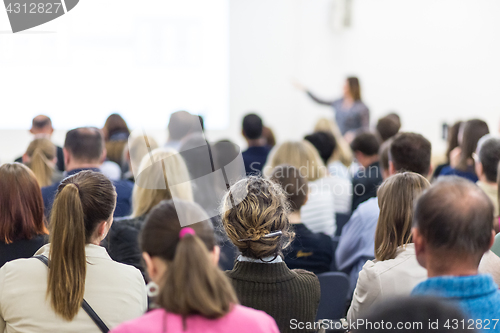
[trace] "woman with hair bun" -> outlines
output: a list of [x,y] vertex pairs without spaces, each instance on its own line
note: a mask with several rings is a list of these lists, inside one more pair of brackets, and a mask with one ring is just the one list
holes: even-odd
[[297,332],[290,325],[292,319],[305,323],[314,323],[320,298],[320,288],[318,279],[313,273],[303,270],[290,270],[285,263],[282,256],[282,250],[289,246],[294,236],[288,220],[289,206],[287,197],[280,185],[269,180],[256,177],[250,177],[239,181],[233,185],[223,199],[222,221],[229,238],[241,253],[232,271],[226,271],[227,275],[231,280],[241,303],[246,306],[265,311],[275,319],[281,332]]

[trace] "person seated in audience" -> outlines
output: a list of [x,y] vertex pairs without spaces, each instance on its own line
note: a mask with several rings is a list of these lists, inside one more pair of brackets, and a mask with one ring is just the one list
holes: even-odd
[[263,126],[262,137],[265,138],[267,146],[268,146],[271,148],[275,146],[276,144],[276,139],[274,133],[271,128],[267,126]]
[[230,239],[241,252],[232,271],[225,271],[233,284],[241,304],[263,311],[275,318],[281,333],[294,332],[290,326],[290,320],[295,319],[299,322],[314,322],[320,299],[320,287],[318,279],[313,273],[303,270],[290,270],[282,259],[282,251],[289,246],[294,236],[288,220],[289,206],[287,198],[281,186],[266,179],[253,176],[233,184],[223,200],[221,211],[223,225]]
[[344,212],[350,212],[350,198],[352,194],[348,183],[343,179],[339,177],[330,177],[326,168],[317,151],[311,143],[305,140],[303,141],[287,141],[275,147],[271,153],[267,164],[264,171],[265,176],[269,176],[272,171],[276,166],[284,164],[291,165],[298,169],[308,180],[308,184],[310,191],[307,203],[303,206],[301,212],[302,221],[313,233],[321,232],[331,237],[335,236],[336,222],[335,213]]
[[0,196],[0,267],[9,261],[20,258],[29,258],[41,247],[47,242],[48,231],[46,227],[46,220],[44,214],[43,200],[41,195],[40,188],[32,171],[25,166],[19,163],[7,163],[0,166],[0,188],[2,192]]
[[47,138],[38,138],[31,142],[22,158],[22,162],[32,170],[38,182],[40,187],[48,186],[60,182],[63,178],[63,174],[56,168],[57,158],[56,154],[57,152],[56,146]]
[[168,125],[168,139],[165,148],[170,148],[179,151],[180,146],[184,138],[191,133],[195,131],[201,131],[201,124],[198,117],[194,118],[193,115],[186,111],[178,111],[171,114]]
[[432,180],[436,179],[440,174],[443,168],[450,165],[450,154],[455,148],[459,146],[458,138],[459,134],[460,127],[462,126],[463,121],[456,121],[450,128],[449,126],[447,130],[446,141],[447,139],[446,159],[445,163],[439,165],[435,168],[432,176]]
[[154,150],[159,147],[156,141],[153,137],[149,136],[141,135],[137,135],[129,137],[128,143],[125,147],[124,158],[128,166],[128,170],[124,173],[123,178],[130,181],[135,182],[134,173],[137,174],[139,171],[140,164],[144,156],[148,155],[149,152]]
[[487,123],[478,119],[473,119],[464,123],[459,130],[459,146],[454,149],[450,152],[450,165],[441,169],[440,176],[449,175],[456,175],[470,180],[474,182],[478,182],[478,178],[475,172],[475,167],[472,155],[476,150],[479,139],[490,132]]
[[[52,135],[54,131],[51,120],[48,116],[44,115],[39,115],[34,117],[32,121],[32,126],[29,132],[34,136],[34,139],[41,138],[45,138],[50,140]],[[61,172],[65,171],[64,159],[63,150],[60,146],[56,146],[56,158],[57,156],[56,165],[57,169]],[[23,157],[21,156],[14,161],[16,162],[23,163]]]
[[392,176],[385,180],[380,187],[377,195],[380,211],[375,234],[375,261],[368,260],[360,271],[352,302],[347,315],[347,319],[352,322],[356,321],[368,309],[381,301],[390,297],[409,295],[416,285],[426,279],[427,271],[419,265],[416,259],[414,246],[411,235],[414,202],[422,192],[430,186],[426,178],[413,172],[404,172]]
[[[189,183],[189,174],[183,159],[178,153],[173,150],[167,150],[160,148],[153,151],[151,156],[146,155],[141,162],[133,189],[132,200],[132,206],[133,210],[130,217],[116,219],[110,229],[107,237],[102,244],[107,250],[111,258],[118,262],[134,266],[144,273],[142,258],[138,242],[138,236],[140,231],[149,212],[158,204],[163,200],[172,199],[173,195],[177,198],[189,201],[193,201],[193,196],[192,189]],[[178,184],[174,193],[165,184],[166,177],[171,185]],[[151,157],[155,163],[151,165]]]
[[288,216],[289,221],[296,236],[285,253],[284,259],[287,266],[291,269],[304,269],[317,274],[326,272],[330,270],[333,255],[332,242],[330,237],[321,233],[312,233],[302,222],[300,210],[307,200],[309,191],[306,177],[301,175],[298,169],[292,166],[284,165],[280,165],[275,168],[270,176],[270,180],[281,185],[287,196],[290,207],[290,212]]
[[263,136],[263,123],[261,118],[255,114],[248,114],[243,118],[242,129],[242,133],[247,143],[248,149],[242,152],[243,158],[247,175],[260,175],[268,157],[271,147],[267,145],[267,141]]
[[322,118],[317,121],[313,132],[324,132],[331,133],[334,138],[336,144],[332,155],[326,164],[330,174],[333,176],[338,176],[351,181],[351,173],[348,168],[352,165],[353,159],[353,155],[350,146],[341,134],[339,129],[335,122],[327,118]]
[[375,197],[378,186],[382,183],[383,179],[380,170],[380,166],[378,152],[380,145],[378,137],[374,134],[369,132],[364,132],[357,135],[351,143],[351,148],[357,161],[362,167],[354,176],[352,182],[353,189],[352,202],[352,212],[363,202],[364,202],[370,198]]
[[104,136],[105,146],[107,153],[107,160],[115,163],[121,168],[123,164],[123,153],[124,149],[127,144],[128,138],[130,134],[130,131],[124,119],[118,114],[114,113],[109,116],[106,121],[102,130]]
[[478,274],[478,265],[483,254],[488,251],[493,243],[495,234],[491,225],[494,210],[492,202],[484,192],[474,184],[467,180],[460,177],[444,177],[437,182],[417,200],[413,222],[413,238],[418,262],[427,269],[428,279],[416,286],[413,290],[412,295],[434,295],[458,303],[469,318],[474,320],[489,321],[500,318],[500,293],[490,274]]
[[[341,271],[348,273],[350,276],[350,291],[353,292],[358,279],[358,275],[366,261],[374,258],[375,241],[376,228],[380,210],[377,198],[371,198],[359,206],[353,213],[349,221],[344,227],[335,253],[337,268]],[[397,135],[383,144],[379,153],[381,159],[382,173],[383,177],[386,178],[399,172],[409,171],[417,173],[425,177],[429,175],[431,159],[431,143],[420,134],[402,132]]]
[[139,271],[130,266],[114,262],[108,255],[105,249],[99,246],[111,225],[116,202],[116,193],[112,182],[100,173],[86,170],[65,178],[58,188],[51,215],[50,226],[50,243],[39,249],[35,255],[48,258],[48,267],[37,258],[19,259],[6,263],[0,270],[0,331],[13,332],[99,332],[96,324],[82,308],[84,298],[107,327],[113,327],[124,321],[133,319],[143,314],[147,307],[147,297],[143,278]]
[[[220,251],[216,243],[212,226],[207,216],[199,206],[192,202],[168,200],[162,202],[152,210],[145,222],[140,235],[140,244],[146,266],[152,281],[148,286],[149,293],[155,300],[158,307],[139,318],[122,324],[111,331],[111,333],[187,332],[256,333],[280,333],[272,317],[263,312],[248,308],[239,304],[236,293],[229,280],[217,266]],[[187,220],[202,221],[186,227],[181,227],[181,219],[178,214],[184,215]]]
[[[64,147],[64,154],[66,170],[66,176],[70,176],[82,171],[87,170],[99,171],[102,163],[105,159],[106,155],[102,133],[99,129],[91,127],[76,128],[67,132]],[[114,211],[114,217],[128,216],[131,211],[131,198],[133,183],[122,180],[117,181],[113,181],[117,194],[117,199],[116,208]],[[46,216],[49,216],[50,212],[59,183],[42,188]]]
[[419,332],[423,333],[446,332],[450,332],[461,333],[470,332],[468,319],[464,314],[457,306],[436,298],[430,297],[398,297],[384,301],[364,316],[360,322],[352,332],[355,333],[398,333]]
[[304,140],[309,141],[316,149],[325,165],[327,165],[329,160],[331,157],[336,147],[336,143],[335,139],[332,134],[328,132],[324,132],[320,131],[321,132],[315,132],[304,137]]
[[476,183],[488,196],[494,205],[494,229],[499,230],[499,223],[498,218],[499,214],[498,197],[498,186],[497,182],[498,172],[498,167],[500,160],[500,138],[494,137],[487,135],[481,139],[478,143],[476,154],[474,155],[475,159],[475,170],[478,180]]
[[379,119],[376,125],[376,130],[380,137],[383,143],[384,142],[396,135],[399,131],[401,127],[400,117],[395,113],[391,113]]

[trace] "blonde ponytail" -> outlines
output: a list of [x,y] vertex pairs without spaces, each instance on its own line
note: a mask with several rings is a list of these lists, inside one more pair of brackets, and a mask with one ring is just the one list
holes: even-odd
[[35,176],[41,188],[52,184],[52,179],[54,168],[52,161],[56,156],[56,148],[53,143],[49,140],[45,138],[40,138],[32,141],[28,147],[26,153],[31,159],[28,165],[35,175]]

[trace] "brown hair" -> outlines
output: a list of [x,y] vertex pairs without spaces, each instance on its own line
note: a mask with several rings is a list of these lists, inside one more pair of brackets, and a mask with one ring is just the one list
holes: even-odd
[[354,101],[360,101],[361,99],[361,90],[359,80],[357,77],[349,77],[348,76],[347,81],[349,87],[349,91]]
[[448,130],[447,136],[447,140],[446,161],[448,165],[450,162],[450,154],[453,149],[459,146],[458,138],[459,132],[459,130],[462,124],[462,121],[458,121],[452,125]]
[[[234,184],[223,198],[222,217],[223,225],[229,238],[244,256],[260,259],[270,256],[276,256],[281,254],[282,249],[288,247],[293,239],[294,235],[288,220],[289,206],[286,195],[280,185],[262,178],[251,176]],[[270,237],[263,237],[268,234],[281,231],[281,235]]]
[[384,142],[398,133],[401,127],[401,124],[397,117],[397,115],[390,114],[383,117],[379,119],[376,125],[376,130],[380,136],[383,142]]
[[116,194],[114,186],[109,179],[100,173],[91,171],[82,171],[63,180],[58,188],[51,213],[50,225],[51,229],[50,242],[50,267],[48,281],[47,295],[51,295],[51,303],[55,312],[67,321],[72,320],[80,308],[83,298],[85,285],[86,269],[85,245],[91,242],[97,226],[104,221],[109,221],[114,211],[116,200]]
[[[213,251],[216,244],[213,227],[200,206],[194,203],[180,200],[168,200],[160,203],[152,210],[145,222],[140,235],[140,248],[152,257],[158,257],[167,262],[168,268],[160,284],[160,293],[156,301],[163,308],[167,311],[185,316],[196,314],[209,318],[219,318],[230,312],[231,306],[238,303],[236,294],[230,282],[223,272],[211,261],[209,251]],[[195,220],[202,221],[188,226],[195,231],[196,235],[186,234],[183,238],[179,238],[182,218],[177,214],[188,214],[191,221]]]
[[288,165],[280,165],[275,168],[270,176],[270,180],[277,183],[281,185],[287,196],[288,200],[290,204],[290,208],[292,212],[299,211],[306,201],[308,193],[308,188],[307,179],[301,175],[298,169],[292,166]]
[[467,171],[468,167],[468,162],[472,159],[472,155],[475,151],[477,147],[477,144],[480,138],[489,133],[489,129],[487,123],[479,119],[473,119],[466,122],[463,126],[463,135],[460,146],[461,150],[460,159],[456,167],[456,169],[463,171]]
[[44,206],[40,188],[32,171],[21,163],[7,163],[0,166],[0,187],[1,191],[0,200],[0,241],[8,244],[14,241],[24,239],[30,239],[38,235],[44,235],[48,234],[44,213]]
[[33,172],[41,188],[52,184],[52,177],[54,170],[54,166],[52,162],[56,156],[56,147],[49,139],[45,138],[38,138],[31,142],[27,149],[26,154],[31,160],[27,165]]
[[115,113],[109,116],[106,121],[103,128],[104,139],[106,142],[110,140],[113,135],[121,133],[124,133],[126,136],[125,141],[130,133],[130,132],[127,125],[125,121],[119,114]]
[[394,259],[398,247],[406,244],[411,243],[413,212],[414,203],[424,190],[430,186],[429,181],[419,174],[411,172],[404,172],[392,176],[383,182],[378,190],[377,194],[380,212],[375,235],[375,258],[380,261]]
[[407,132],[401,132],[394,136],[389,151],[389,160],[393,163],[395,171],[398,172],[407,171],[419,173],[420,175],[427,176],[430,170],[431,154],[431,149],[432,149],[430,141],[428,140],[420,134]]

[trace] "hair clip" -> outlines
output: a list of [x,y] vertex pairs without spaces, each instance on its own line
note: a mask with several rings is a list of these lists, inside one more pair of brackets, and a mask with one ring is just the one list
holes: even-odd
[[[269,238],[277,236],[281,236],[283,234],[282,231],[278,231],[274,232],[267,234],[261,237],[264,238]],[[252,241],[252,239],[250,238],[245,238],[247,239],[242,239],[238,240],[239,242],[248,241]]]
[[188,234],[195,235],[196,235],[195,230],[189,227],[185,227],[187,228],[182,228],[179,233],[179,238],[181,239]]

